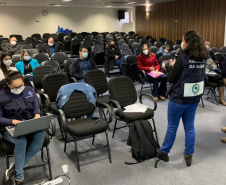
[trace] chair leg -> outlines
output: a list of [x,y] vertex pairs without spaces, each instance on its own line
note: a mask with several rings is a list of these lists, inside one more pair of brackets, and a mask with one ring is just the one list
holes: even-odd
[[77,140],[76,139],[74,140],[75,146],[76,156],[76,160],[78,168],[78,172],[80,172],[80,167],[79,158],[79,154],[77,146]]
[[142,83],[141,87],[140,94],[142,93],[143,85]]
[[51,163],[50,158],[48,145],[46,148],[47,157],[49,170],[50,180],[52,180],[52,176]]
[[66,152],[67,139],[67,133],[65,131],[65,141],[64,148],[64,152]]
[[93,136],[92,145],[94,144],[95,136],[96,135]]
[[[9,162],[9,156],[6,156],[6,165],[7,169],[8,169],[10,165]],[[12,178],[9,178],[9,185],[12,185]]]
[[208,95],[209,95],[211,88],[209,88],[209,90],[207,94]]
[[108,150],[109,162],[112,163],[111,154],[110,148],[108,135],[107,131],[105,131],[107,143]]
[[114,138],[116,128],[117,122],[117,118],[115,121],[115,124],[113,132],[112,138]]
[[202,106],[204,109],[204,104],[202,96],[201,97]]
[[157,143],[159,143],[157,133],[155,122],[153,117],[152,120],[155,132],[156,139]]
[[219,105],[216,97],[216,92],[214,87],[213,92],[213,94],[216,102],[217,104],[218,105]]

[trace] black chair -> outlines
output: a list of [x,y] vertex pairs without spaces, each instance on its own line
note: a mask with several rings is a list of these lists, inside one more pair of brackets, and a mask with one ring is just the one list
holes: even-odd
[[71,32],[69,35],[73,38],[75,38],[77,34],[76,32]]
[[138,43],[139,41],[139,40],[143,38],[142,36],[136,36],[135,38]]
[[81,34],[80,34],[77,34],[75,38],[80,39],[82,42],[84,38]]
[[75,39],[72,39],[70,49],[71,53],[71,57],[74,57],[79,56],[79,49],[81,46],[81,40],[77,38],[73,38]]
[[[55,134],[56,128],[54,119],[52,119],[50,124],[50,128],[43,131],[45,135],[45,138],[42,149],[41,150],[41,158],[42,162],[41,162],[36,159],[36,160],[38,163],[34,165],[30,165],[24,168],[24,170],[25,170],[37,167],[42,166],[48,165],[49,175],[49,180],[52,180],[52,173],[50,157],[49,149],[50,139],[55,136]],[[8,141],[3,138],[1,132],[0,134],[0,149],[2,152],[2,153],[6,155],[6,169],[8,169],[10,165],[9,160],[14,155],[14,151],[15,145],[12,143]],[[45,160],[44,158],[44,147],[46,150]],[[12,184],[12,181],[10,177],[9,184]],[[29,141],[28,142],[29,144]]]
[[58,42],[62,43],[64,41],[64,37],[68,35],[67,34],[63,32],[62,33],[58,33]]
[[120,51],[123,56],[128,55],[134,55],[134,54],[131,49],[123,49]]
[[138,42],[133,42],[132,46],[131,44],[131,49],[132,49],[135,54],[137,49],[140,45]]
[[134,38],[131,36],[127,36],[126,38],[126,42],[129,43],[129,40]]
[[19,54],[15,55],[13,55],[12,58],[12,62],[11,66],[14,67],[15,67],[15,64],[20,61],[21,55]]
[[102,47],[103,49],[104,47],[104,43],[100,41],[96,40],[93,45],[93,47],[98,46]]
[[35,38],[37,40],[42,40],[41,35],[38,33],[34,33],[36,34],[32,34],[31,37]]
[[129,49],[129,45],[127,43],[123,43],[119,45],[119,48],[120,50],[125,49]]
[[164,38],[160,38],[158,39],[161,43],[165,43],[166,41],[166,39]]
[[87,48],[90,53],[92,45],[91,42],[88,41],[84,41],[81,43],[81,47],[83,47]]
[[81,32],[81,35],[84,39],[87,34],[87,32]]
[[68,58],[66,54],[63,52],[57,52],[53,54],[51,58],[53,59],[51,60],[54,60],[58,62],[60,66],[63,66],[64,61]]
[[173,45],[172,49],[174,50],[181,49],[181,45]]
[[38,54],[40,52],[36,49],[28,49],[28,50],[30,53],[32,57],[34,54]]
[[154,43],[158,40],[154,38],[150,38],[149,41],[153,46],[154,44]]
[[22,45],[20,49],[21,49],[21,51],[24,49],[33,49],[32,45],[28,44],[23,44],[25,45]]
[[159,48],[163,46],[163,43],[160,41],[156,41],[154,44],[155,46]]
[[91,33],[94,37],[95,37],[100,33],[95,31]]
[[23,39],[22,35],[15,34],[11,34],[9,37],[11,40],[12,37],[16,37],[17,41],[22,40],[23,40]]
[[122,75],[130,78],[134,81],[136,80],[138,81],[140,80],[137,64],[137,57],[133,55],[127,55],[125,56],[124,57],[124,61],[122,65]]
[[43,61],[49,60],[49,58],[46,54],[42,53],[37,53],[39,54],[34,54],[33,57],[35,59],[39,62],[40,65]]
[[175,58],[171,55],[164,55],[160,57],[158,61],[159,61],[161,67],[168,75],[169,70],[168,72],[163,65],[163,62],[165,64],[167,60],[168,62],[166,63],[169,63],[169,61],[174,59]]
[[[208,76],[206,74],[205,83],[205,88],[208,89],[207,96],[211,93],[212,96],[213,94],[216,104],[218,105],[219,104],[216,97],[216,88],[218,88],[218,84],[216,82],[212,82],[210,81]],[[204,108],[204,105],[203,106]]]
[[159,48],[155,46],[151,46],[150,49],[150,50],[152,53],[156,53],[157,52]]
[[17,40],[17,44],[19,45],[23,45],[27,43],[26,42],[25,40]]
[[225,56],[226,52],[226,46],[224,46],[220,48],[220,52],[224,54]]
[[44,52],[45,50],[46,52],[46,47],[50,47],[46,45],[48,44],[46,43],[41,43],[37,45],[36,44],[36,48],[39,52],[40,53]]
[[121,45],[125,43],[126,45],[126,41],[124,39],[120,39],[118,42],[118,45]]
[[66,59],[63,64],[63,67],[64,71],[68,76],[70,79],[70,67],[74,61],[76,59],[72,58],[74,59],[71,58],[70,59]]
[[32,42],[37,39],[33,38],[35,37],[27,37],[25,40],[27,43],[28,44],[32,45]]
[[175,45],[181,45],[182,41],[183,40],[176,40],[175,43]]
[[210,48],[209,50],[210,54],[209,52],[211,58],[215,61],[215,53],[219,52],[218,48],[214,47]]
[[54,42],[58,42],[58,35],[56,33],[52,33],[51,35],[50,33],[50,38],[51,36],[54,40]]
[[129,43],[130,46],[135,42],[137,41],[134,39],[129,39],[128,45]]
[[99,67],[103,67],[105,62],[105,52],[103,51],[104,52],[99,52],[95,54],[97,55],[94,55],[94,60],[97,66]]
[[33,48],[36,48],[37,45],[43,43],[41,40],[33,40],[32,43]]
[[123,37],[127,34],[124,32],[119,32],[119,35],[120,33]]
[[50,33],[44,33],[42,37],[42,38],[44,42],[44,43],[48,43],[48,39],[50,38]]
[[145,39],[148,40],[152,39],[152,36],[145,36]]
[[[117,108],[116,112],[113,109],[113,116],[116,120],[115,121],[114,129],[112,138],[113,137],[114,139],[115,131],[118,129],[126,127],[130,125],[133,121],[137,120],[146,119],[144,120],[152,119],[153,124],[156,137],[158,142],[157,132],[156,129],[154,119],[154,112],[157,108],[157,104],[152,95],[146,94],[141,94],[139,97],[139,101],[142,105],[143,103],[143,97],[145,97],[149,98],[153,101],[154,105],[153,109],[149,108],[143,113],[127,113],[123,112],[126,106],[131,105],[136,103],[137,99],[137,95],[135,87],[133,82],[130,78],[126,77],[118,77],[110,79],[109,84],[108,82],[109,93],[111,97],[110,104],[112,108],[112,109]],[[124,121],[128,125],[121,127],[117,127],[117,122],[118,120]]]
[[90,44],[92,45],[94,39],[89,37],[87,37],[83,40],[88,42],[92,43]]
[[66,53],[70,53],[70,49],[72,38],[71,36],[65,36],[62,44],[62,51]]
[[136,33],[133,31],[129,31],[128,34],[132,36]]
[[173,41],[169,40],[167,40],[166,42],[165,40],[165,45],[168,45],[172,48],[174,44],[173,45]]
[[224,59],[224,55],[220,52],[215,52],[217,53],[214,53],[215,62],[217,65],[219,69],[221,69],[222,63]]
[[59,61],[51,60],[45,60],[47,61],[43,61],[41,64],[41,66],[51,66],[53,68],[52,73],[54,72],[58,72],[60,68],[60,66],[58,62]]

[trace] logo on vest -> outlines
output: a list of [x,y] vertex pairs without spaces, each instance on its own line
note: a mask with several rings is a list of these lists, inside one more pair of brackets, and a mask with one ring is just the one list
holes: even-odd
[[199,84],[195,84],[194,86],[193,84],[192,91],[195,95],[196,94],[199,92],[200,88]]

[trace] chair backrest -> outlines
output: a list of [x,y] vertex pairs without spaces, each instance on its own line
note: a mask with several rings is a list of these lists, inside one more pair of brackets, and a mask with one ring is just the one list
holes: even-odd
[[103,42],[97,41],[95,41],[93,46],[95,46],[93,47],[99,46],[103,48],[104,48],[104,46]]
[[145,36],[145,39],[148,40],[152,38],[152,36]]
[[51,66],[53,68],[53,72],[57,72],[59,70],[60,66],[58,62],[54,60],[45,60],[47,61],[43,61],[41,64],[41,66]]
[[138,34],[133,34],[134,39],[138,36],[140,35]]
[[95,110],[95,106],[87,100],[87,99],[86,95],[81,92],[75,91],[76,92],[72,93],[67,103],[64,104],[63,108],[62,108],[67,119],[68,118],[79,118],[86,115],[91,113]]
[[37,40],[41,40],[42,39],[40,34],[38,33],[34,33],[36,34],[32,34],[31,37],[35,38]]
[[20,59],[21,55],[19,54],[15,55],[13,55],[12,58],[12,62],[11,67],[14,67],[16,63],[20,61]]
[[45,50],[47,43],[41,43],[37,45],[36,44],[36,48],[39,52],[44,51],[45,51]]
[[122,107],[124,107],[128,105],[134,104],[137,100],[137,95],[135,87],[133,82],[130,78],[126,77],[116,77],[111,79],[110,78],[108,85],[109,93],[111,97],[112,100],[117,100]]
[[219,48],[213,47],[209,49],[211,53],[212,52],[214,54],[220,51],[217,49]]
[[137,42],[133,42],[131,46],[131,48],[135,50],[136,49],[141,45]]
[[120,50],[125,49],[129,49],[129,45],[125,43],[124,43],[120,45],[119,44],[119,48]]
[[95,37],[100,33],[95,31],[91,33],[94,37]]
[[36,88],[41,89],[42,89],[43,85],[42,87],[42,80],[44,76],[52,73],[53,71],[53,67],[48,65],[44,66],[39,66],[33,69],[34,84]]
[[140,36],[136,36],[135,38],[138,43],[140,38],[141,39],[144,37]]
[[160,65],[162,65],[162,62],[165,61],[172,59],[173,59],[175,58],[171,55],[164,55],[160,57],[159,60]]
[[176,44],[178,45],[173,45],[172,49],[173,47],[173,50],[177,50],[178,48],[181,49],[181,45],[180,45]]
[[128,77],[132,79],[133,80],[139,80],[139,72],[137,64],[137,56],[133,55],[128,55],[124,56],[124,63],[128,64],[126,65],[126,69],[127,68],[125,73],[123,70],[123,75]]
[[120,33],[123,37],[127,34],[124,32],[119,32],[119,35]]
[[83,39],[83,36],[81,34],[77,34],[75,38],[79,38],[82,42]]
[[105,61],[105,52],[103,51],[104,52],[99,52],[94,55],[94,60],[96,64],[96,65],[101,66],[99,65],[104,65]]
[[101,52],[104,52],[104,48],[102,46],[96,45],[98,46],[94,45],[93,47],[94,57],[97,53]]
[[50,33],[44,33],[42,37],[45,43],[47,43],[49,38],[50,38]]
[[70,36],[64,36],[63,45],[63,51],[70,51],[70,47],[72,39],[72,37]]
[[14,34],[13,34],[9,36],[10,40],[12,37],[16,37],[17,41],[22,40],[23,40],[23,39],[22,35]]
[[181,45],[182,41],[183,40],[176,40],[175,43],[175,45]]
[[77,34],[76,32],[71,32],[69,35],[73,38],[75,38]]
[[72,39],[71,46],[70,48],[72,57],[75,55],[79,55],[79,49],[81,45],[80,43],[74,43],[73,40],[75,39]]
[[17,44],[19,45],[23,45],[27,43],[26,42],[25,40],[17,40]]
[[91,49],[92,43],[88,41],[84,41],[81,43],[81,47],[84,47],[88,49]]
[[86,41],[87,41],[91,43],[92,44],[93,43],[93,39],[88,37],[87,37],[83,40]]
[[36,49],[28,49],[28,50],[30,53],[32,57],[35,53],[36,54],[40,52]]
[[58,42],[58,35],[56,33],[52,33],[51,35],[50,33],[50,38],[51,36],[54,40],[54,42]]
[[21,51],[24,49],[33,49],[32,45],[28,44],[25,44],[21,46]]
[[159,38],[158,40],[163,43],[167,42],[166,41],[166,39],[164,38]]
[[163,46],[163,43],[161,41],[157,41],[154,43],[156,47],[161,48],[159,47]]
[[224,46],[220,48],[220,52],[224,54],[226,54],[226,46]]
[[165,41],[165,44],[170,46],[171,48],[173,45],[173,41],[169,40]]
[[152,46],[151,45],[150,50],[152,53],[156,53],[158,51],[158,47],[154,46]]
[[67,34],[63,32],[62,33],[58,33],[57,37],[58,35],[58,40],[59,42],[63,42],[65,36],[67,36]]
[[214,55],[216,60],[214,61],[218,64],[221,64],[222,63],[224,59],[224,55],[220,52],[218,52],[214,53]]
[[68,75],[70,72],[70,65],[72,65],[72,63],[73,63],[75,59],[73,58],[74,59],[71,58],[66,60],[65,59],[63,66],[64,70]]
[[28,44],[32,45],[32,41],[34,41],[36,39],[32,37],[27,37],[25,40],[27,43]]
[[57,52],[52,55],[52,60],[58,61],[58,62],[61,66],[67,58],[68,58],[66,54],[63,52]]
[[123,56],[126,55],[132,55],[133,54],[131,49],[123,49],[122,48],[121,53]]
[[42,84],[43,84],[44,93],[46,93],[49,97],[51,102],[55,102],[56,100],[57,94],[59,90],[62,85],[65,85],[69,83],[69,81],[68,77],[66,73],[55,73],[53,74],[45,75],[43,78]]
[[76,38],[72,39],[71,43],[74,44],[81,44],[81,41],[83,41],[79,38]]
[[87,32],[81,32],[81,36],[84,38],[87,34]]
[[129,39],[129,40],[128,44],[130,45],[134,44],[132,43],[137,41],[135,39]]
[[125,43],[127,42],[123,39],[120,39],[118,42],[119,46],[120,45],[124,43]]
[[34,54],[33,57],[35,59],[39,62],[40,65],[43,61],[49,60],[49,58],[46,54],[42,53],[37,53],[39,54]]
[[133,31],[129,31],[128,34],[132,36],[136,33]]
[[32,43],[33,48],[36,48],[37,45],[43,43],[41,40],[33,40]]
[[[150,38],[149,41],[152,45],[158,40],[154,38]],[[146,38],[146,40],[147,40],[147,39]]]
[[85,83],[86,83],[94,87],[98,95],[105,93],[108,89],[107,80],[105,74],[102,70],[91,70],[87,72],[83,75],[83,76]]

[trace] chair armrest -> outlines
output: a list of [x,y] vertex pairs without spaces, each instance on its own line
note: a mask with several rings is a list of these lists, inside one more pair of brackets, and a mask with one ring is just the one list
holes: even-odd
[[73,77],[70,77],[70,80],[73,82],[77,82],[77,79]]
[[42,105],[41,97],[39,93],[36,93],[36,94],[38,101],[39,108],[41,109]]
[[142,105],[143,103],[143,97],[145,96],[152,100],[154,103],[154,109],[151,110],[155,111],[157,108],[157,104],[153,96],[149,94],[140,94],[139,97],[139,101]]
[[30,81],[31,86],[35,91],[35,86],[33,81]]
[[64,112],[61,108],[58,112],[59,112],[58,117],[59,122],[61,126],[62,126],[64,131],[67,131],[67,126],[66,121],[67,123],[66,118]]
[[52,140],[53,135],[54,137],[56,133],[56,124],[54,118],[54,116],[51,120],[49,129],[46,129],[46,131]]
[[102,103],[100,107],[99,108],[99,114],[101,119],[105,120],[104,116],[103,115],[103,109],[105,106],[108,110],[109,114],[109,120],[107,121],[106,119],[107,123],[111,123],[112,121],[112,112],[113,112],[110,106],[111,105],[105,104],[107,103]]
[[139,70],[139,74],[140,80],[143,82],[141,83],[145,83],[146,75],[145,71],[143,70]]
[[127,63],[122,63],[122,76],[127,76]]
[[42,103],[48,112],[49,111],[51,110],[51,104],[49,96],[47,94],[43,93],[44,94],[41,94]]
[[[116,119],[120,119],[122,116],[122,109],[119,103],[117,102],[119,101],[114,100],[110,100],[110,105],[112,110],[112,114]],[[116,106],[119,112],[119,116],[117,116],[115,115],[114,106]]]

